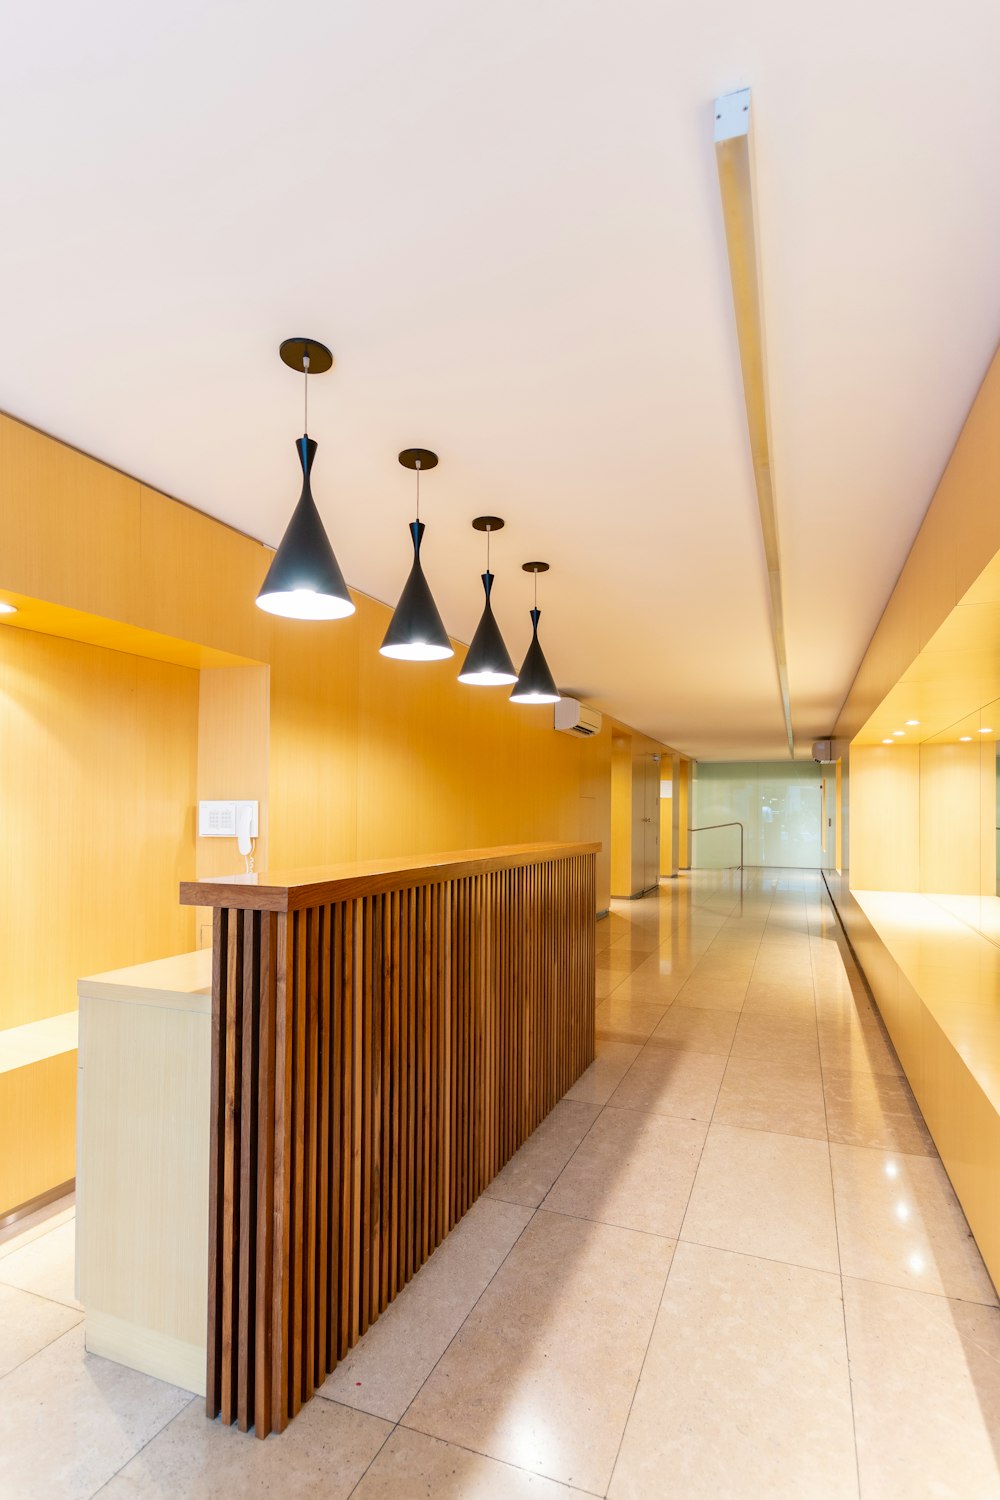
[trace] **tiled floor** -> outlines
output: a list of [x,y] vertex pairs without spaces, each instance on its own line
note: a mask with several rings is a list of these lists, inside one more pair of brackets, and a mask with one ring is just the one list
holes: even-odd
[[758,872],[699,875],[664,884],[658,897],[616,906],[598,929],[598,1059],[283,1436],[260,1443],[206,1421],[200,1400],[83,1352],[82,1314],[72,1296],[72,1210],[0,1244],[0,1495],[6,1500],[61,1500],[65,1497],[356,1496],[360,1500],[553,1500],[579,1493],[633,1500],[948,1497],[971,1500],[1000,1497],[1000,1311],[995,1294],[879,1021],[842,948],[821,880],[808,872]]

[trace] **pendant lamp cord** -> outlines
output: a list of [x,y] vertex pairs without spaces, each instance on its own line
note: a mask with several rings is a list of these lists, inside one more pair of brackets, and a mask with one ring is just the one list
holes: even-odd
[[415,461],[416,483],[416,519],[418,523],[420,518],[419,512],[420,500],[420,471],[421,467],[419,458]]
[[486,527],[487,543],[487,549],[486,570],[488,574],[490,570],[490,545],[491,527],[487,525]]
[[310,357],[308,353],[308,346],[306,346],[306,350],[303,354],[304,388],[304,434],[308,437],[308,378],[310,363]]
[[537,609],[537,589],[538,569],[533,570],[534,584],[534,608]]

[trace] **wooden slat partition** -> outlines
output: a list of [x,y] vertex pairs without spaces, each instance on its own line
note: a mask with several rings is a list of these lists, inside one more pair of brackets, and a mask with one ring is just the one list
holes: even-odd
[[184,902],[214,906],[213,1021],[207,1412],[260,1436],[282,1431],[594,1057],[595,845],[535,845],[324,872],[257,882],[192,882],[181,887]]

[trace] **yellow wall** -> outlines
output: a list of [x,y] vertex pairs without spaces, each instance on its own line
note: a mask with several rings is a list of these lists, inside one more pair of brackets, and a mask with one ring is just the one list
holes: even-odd
[[851,842],[851,883],[854,888],[872,890],[919,890],[920,848],[920,753],[918,745],[908,746],[855,746],[851,752],[852,835]]
[[632,736],[615,733],[612,742],[611,777],[611,891],[617,898],[631,896],[633,816],[632,761]]
[[193,873],[199,685],[197,671],[25,631],[0,629],[0,862],[3,872],[0,926],[0,1028],[13,1027],[75,1009],[77,977],[193,946],[192,914],[177,904],[177,882]]
[[674,851],[673,826],[674,820],[674,797],[676,793],[677,771],[677,756],[665,755],[661,763],[661,783],[669,783],[671,787],[671,795],[667,797],[662,796],[659,804],[660,820],[660,877],[671,877],[677,873]]
[[995,893],[994,854],[994,813],[995,757],[993,743],[983,744],[978,739],[968,743],[923,744],[920,749],[920,891],[978,895]]
[[677,864],[680,869],[690,869],[690,823],[692,762],[681,760],[675,784],[675,796],[678,805],[677,814],[678,839],[677,844]]

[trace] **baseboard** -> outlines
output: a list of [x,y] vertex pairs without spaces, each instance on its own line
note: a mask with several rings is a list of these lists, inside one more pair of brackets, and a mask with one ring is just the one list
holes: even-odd
[[111,1314],[87,1310],[84,1337],[87,1351],[160,1379],[203,1397],[206,1391],[207,1358],[205,1346],[186,1342],[171,1336],[130,1323]]
[[27,1217],[67,1194],[75,1191],[76,1179],[74,1177],[13,1208],[0,1214],[0,1232],[16,1222]]

